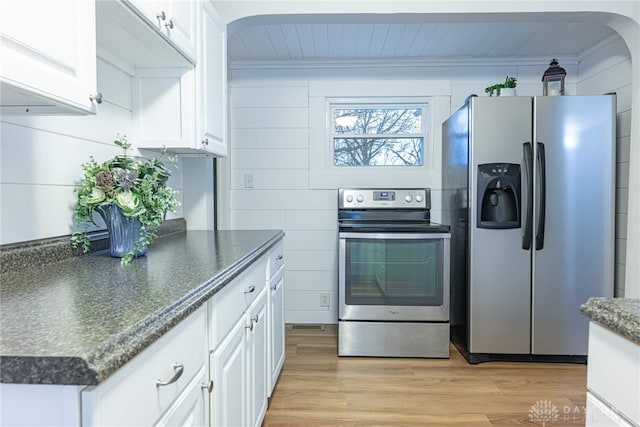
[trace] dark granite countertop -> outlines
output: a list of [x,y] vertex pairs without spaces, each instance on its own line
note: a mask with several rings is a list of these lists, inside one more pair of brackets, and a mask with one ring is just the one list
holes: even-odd
[[105,251],[11,272],[3,272],[0,286],[0,382],[7,383],[94,385],[102,382],[123,365],[203,304],[285,235],[279,230],[235,230],[231,231],[190,231],[163,236],[151,245],[147,256],[132,261],[129,265],[122,267],[118,258],[111,258]]
[[640,299],[636,298],[591,298],[580,307],[580,312],[605,327],[637,344],[640,344]]

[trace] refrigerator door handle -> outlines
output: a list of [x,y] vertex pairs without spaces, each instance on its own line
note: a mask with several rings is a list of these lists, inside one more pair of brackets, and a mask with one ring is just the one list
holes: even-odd
[[546,207],[546,168],[545,147],[543,143],[537,142],[537,158],[540,178],[539,183],[539,192],[540,198],[538,206],[538,216],[537,214],[538,222],[536,232],[536,250],[540,250],[544,248],[544,243]]
[[525,227],[522,236],[522,249],[527,250],[531,250],[532,232],[533,195],[533,160],[532,145],[529,141],[523,144],[524,172],[526,179],[526,183],[525,187],[527,192],[527,202],[525,214]]

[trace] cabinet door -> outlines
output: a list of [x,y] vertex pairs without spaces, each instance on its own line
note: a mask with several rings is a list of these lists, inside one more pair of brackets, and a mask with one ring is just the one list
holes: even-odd
[[284,267],[281,267],[269,283],[269,331],[270,335],[269,340],[269,368],[268,395],[270,397],[280,374],[285,358],[285,336],[284,313]]
[[123,0],[126,5],[137,15],[145,21],[167,40],[192,63],[195,63],[196,49],[196,12],[197,0]]
[[226,34],[226,26],[209,2],[204,2],[202,10],[200,24],[199,50],[198,55],[196,89],[197,125],[196,146],[201,144],[201,148],[218,156],[227,156],[226,130],[227,114]]
[[[123,0],[125,4],[126,4],[139,15],[145,18],[148,22],[153,23],[155,27],[159,30],[161,29],[161,23],[162,21],[161,16],[164,6],[164,0]],[[166,11],[165,13],[165,20],[166,18]]]
[[194,84],[193,79],[193,71],[182,68],[171,68],[169,69],[138,69],[133,80],[133,115],[137,146],[143,148],[169,148],[190,146],[193,139],[193,130],[192,121],[194,108],[193,103]]
[[178,48],[184,51],[188,57],[195,58],[196,54],[197,38],[197,6],[199,6],[199,2],[195,0],[167,0],[164,5],[166,12],[166,18],[163,23],[165,34],[176,44]]
[[267,296],[266,289],[263,288],[261,294],[257,297],[248,313],[249,319],[253,328],[249,329],[248,337],[249,363],[249,379],[248,390],[250,394],[249,399],[249,425],[259,427],[261,424],[267,409],[267,380],[268,376],[267,365],[267,331],[268,327],[267,308]]
[[90,96],[96,94],[96,29],[95,2],[81,0],[48,2],[35,2],[16,0],[3,0],[0,18],[0,54],[2,61],[0,76],[0,88],[3,114],[51,114],[62,113],[83,114],[96,112],[96,107]]
[[211,377],[214,383],[214,388],[210,398],[211,426],[247,426],[247,398],[246,352],[247,342],[245,335],[245,318],[243,317],[216,349],[211,356]]

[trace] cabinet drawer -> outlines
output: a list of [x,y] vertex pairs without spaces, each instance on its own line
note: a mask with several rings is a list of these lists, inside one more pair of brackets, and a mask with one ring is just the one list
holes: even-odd
[[268,279],[272,277],[284,263],[284,243],[282,239],[276,244],[276,245],[269,250],[268,255],[267,274],[266,278]]
[[162,418],[155,423],[153,427],[172,427],[176,426],[189,427],[199,427],[207,425],[205,413],[207,413],[206,404],[209,394],[202,389],[202,385],[207,383],[204,365],[199,372],[190,383],[186,390],[175,402]]
[[266,287],[265,272],[267,261],[264,256],[252,264],[236,278],[223,289],[214,296],[209,305],[211,312],[209,318],[211,323],[209,326],[210,335],[209,340],[211,349],[214,349],[222,339],[226,336],[233,326],[260,293]]
[[[204,343],[206,335],[205,307],[202,307],[168,332],[141,353],[135,357],[102,384],[90,387],[82,392],[82,425],[150,425],[162,415],[204,366],[206,349]],[[168,381],[179,374],[180,369],[179,363],[182,367],[182,373],[176,381],[168,385],[160,386],[156,385],[157,380]]]

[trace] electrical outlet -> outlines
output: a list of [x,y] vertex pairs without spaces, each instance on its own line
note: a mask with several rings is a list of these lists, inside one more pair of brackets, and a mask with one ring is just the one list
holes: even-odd
[[252,173],[245,173],[244,176],[244,188],[253,188],[254,186],[254,178]]
[[328,292],[321,292],[320,295],[320,307],[330,307],[330,296]]

